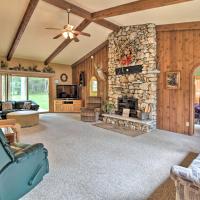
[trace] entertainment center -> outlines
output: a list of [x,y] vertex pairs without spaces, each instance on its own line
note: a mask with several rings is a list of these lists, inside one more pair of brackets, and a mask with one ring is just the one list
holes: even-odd
[[82,102],[79,98],[78,91],[78,86],[76,85],[57,85],[56,88],[56,93],[57,95],[55,100],[54,101],[54,112],[76,112],[80,112],[82,104]]

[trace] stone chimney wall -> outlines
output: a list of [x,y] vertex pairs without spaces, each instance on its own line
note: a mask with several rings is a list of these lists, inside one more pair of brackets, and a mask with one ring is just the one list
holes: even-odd
[[[118,96],[119,97],[126,95],[129,97],[133,96],[138,99],[138,109],[141,111],[150,110],[150,120],[156,121],[157,92],[157,74],[159,73],[156,66],[156,30],[154,24],[147,24],[143,25],[129,26],[121,27],[118,32],[114,32],[109,35],[109,49],[108,76],[108,93],[109,101],[114,103],[117,107]],[[123,57],[130,54],[131,54],[131,63],[129,63],[129,66],[140,65],[144,66],[141,73],[121,75],[116,75],[115,69],[119,67],[123,67],[122,61]]]

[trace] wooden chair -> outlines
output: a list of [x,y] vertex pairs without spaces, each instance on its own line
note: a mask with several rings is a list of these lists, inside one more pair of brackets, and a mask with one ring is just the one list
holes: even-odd
[[94,122],[98,121],[101,109],[101,97],[96,97],[90,96],[89,98],[88,96],[87,103],[86,107],[82,108],[81,109],[81,120],[87,122]]
[[21,132],[21,126],[15,122],[17,121],[13,119],[8,119],[6,120],[0,120],[0,129],[1,127],[4,131],[6,137],[9,141],[10,143],[19,142],[19,140]]

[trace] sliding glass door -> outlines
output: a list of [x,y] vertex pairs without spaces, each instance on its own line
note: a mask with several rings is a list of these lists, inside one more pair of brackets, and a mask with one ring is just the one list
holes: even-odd
[[9,76],[8,79],[8,100],[27,100],[27,77],[13,76]]
[[6,93],[7,95],[6,90],[7,86],[6,81],[7,83],[6,79],[6,75],[0,75],[0,84],[1,82],[0,91],[0,99],[1,101],[5,101],[6,99]]
[[45,110],[43,111],[48,111],[49,109],[49,79],[47,78],[41,78],[29,77],[28,80],[28,99],[35,101],[36,103],[40,105],[40,109]]
[[4,100],[2,101],[9,100],[17,101],[24,100],[31,100],[40,105],[40,111],[49,111],[49,78],[29,77],[16,76],[6,75],[0,75],[0,84],[1,82],[0,91],[0,100]]

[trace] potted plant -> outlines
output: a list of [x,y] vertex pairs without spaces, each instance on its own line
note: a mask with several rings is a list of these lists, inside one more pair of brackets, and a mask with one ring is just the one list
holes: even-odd
[[115,108],[115,107],[114,103],[112,103],[108,101],[106,101],[103,105],[102,109],[104,113],[112,114]]

